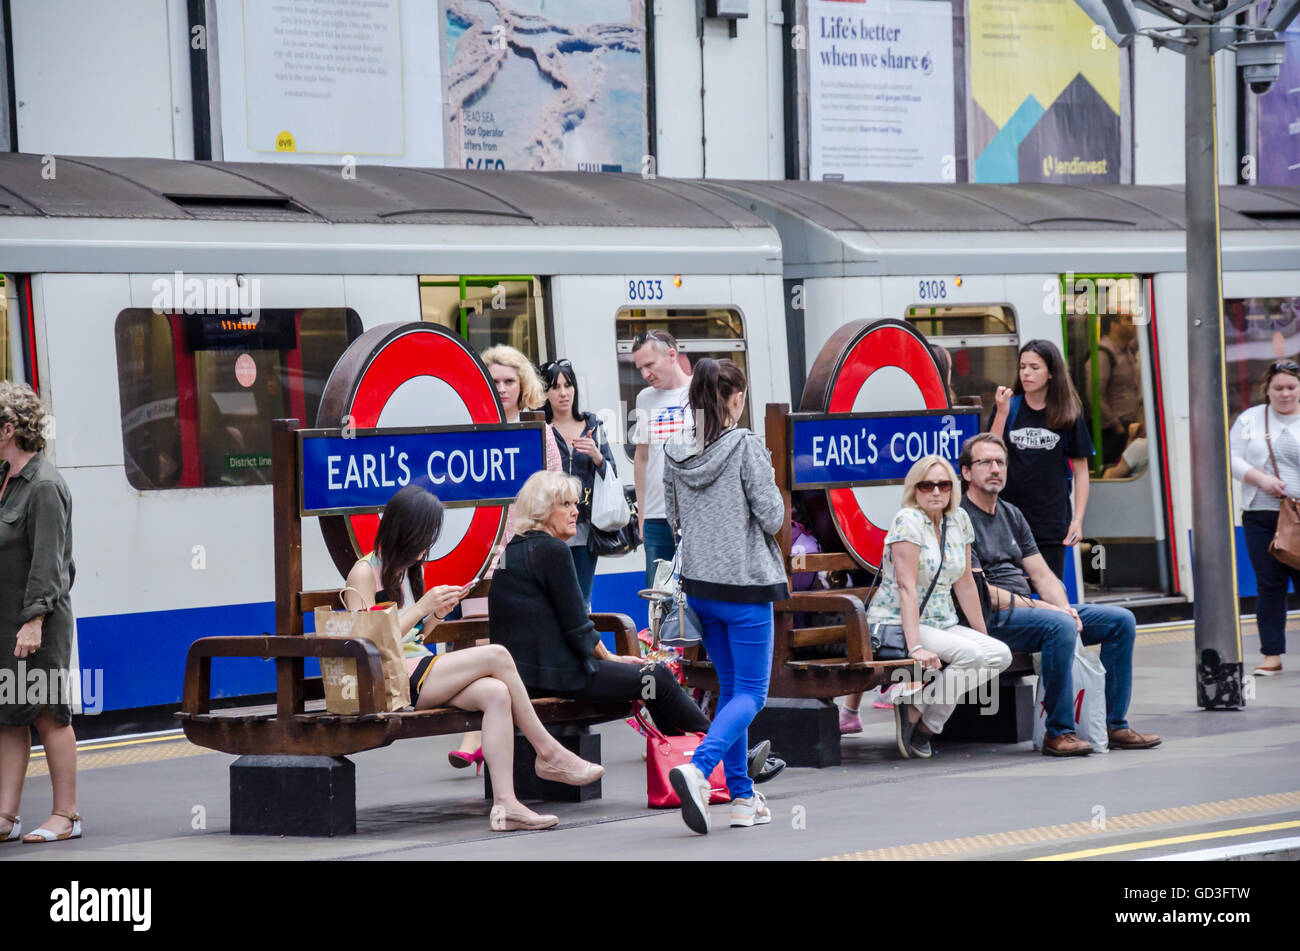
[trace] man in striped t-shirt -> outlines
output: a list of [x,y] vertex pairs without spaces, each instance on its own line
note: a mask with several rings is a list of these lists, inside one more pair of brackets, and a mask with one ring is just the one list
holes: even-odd
[[645,547],[647,588],[653,585],[655,560],[671,561],[677,548],[667,520],[663,484],[665,443],[681,434],[685,428],[688,414],[690,375],[681,368],[675,337],[665,331],[648,331],[634,338],[633,360],[649,386],[639,392],[636,399],[635,429],[631,440],[636,444],[634,462],[635,482],[641,533]]

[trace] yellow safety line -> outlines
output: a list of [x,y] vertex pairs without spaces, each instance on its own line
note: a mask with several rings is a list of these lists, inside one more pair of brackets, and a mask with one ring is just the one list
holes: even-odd
[[1300,790],[1171,807],[1109,817],[1098,823],[1088,820],[934,841],[907,844],[832,856],[831,861],[891,861],[925,859],[993,849],[1041,846],[1056,840],[1093,837],[1104,834],[1192,821],[1209,821],[1255,812],[1300,807]]
[[[185,740],[183,732],[161,736],[145,737],[129,740],[112,742],[94,745],[78,746],[77,753],[90,752],[106,749],[150,743]],[[32,758],[39,758],[45,756],[45,752],[41,750],[32,752]]]
[[1063,861],[1144,849],[1165,845],[1170,845],[1233,837],[1261,832],[1267,832],[1300,827],[1300,820],[1294,821],[1252,826],[1213,832],[1164,838],[1086,850],[1082,850],[1027,859],[1027,861]]

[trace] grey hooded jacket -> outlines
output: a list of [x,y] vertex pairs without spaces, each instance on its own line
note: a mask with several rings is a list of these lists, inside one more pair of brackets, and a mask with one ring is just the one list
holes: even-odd
[[671,441],[665,445],[664,483],[667,518],[674,528],[681,528],[682,580],[687,595],[732,602],[759,603],[783,600],[789,596],[783,559],[774,537],[785,519],[784,499],[776,486],[768,452],[755,434],[745,428],[730,429],[701,452],[691,442]]

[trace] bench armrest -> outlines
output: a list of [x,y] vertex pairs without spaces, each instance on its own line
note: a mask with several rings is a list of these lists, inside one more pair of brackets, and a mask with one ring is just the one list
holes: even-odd
[[214,657],[249,657],[275,660],[277,671],[277,715],[284,716],[303,712],[302,684],[303,680],[303,660],[308,657],[337,657],[350,658],[356,661],[358,700],[361,715],[387,710],[380,653],[372,642],[364,638],[259,635],[255,636],[221,636],[201,638],[192,643],[187,654],[181,711],[188,714],[210,714],[210,684],[211,662]]
[[847,659],[850,663],[871,662],[872,657],[866,613],[862,600],[858,597],[830,590],[826,591],[794,593],[786,600],[774,604],[774,610],[778,613],[815,612],[842,614],[844,619]]
[[628,656],[640,656],[640,649],[635,624],[628,615],[614,613],[592,613],[590,618],[596,630],[601,633],[614,633],[616,654]]

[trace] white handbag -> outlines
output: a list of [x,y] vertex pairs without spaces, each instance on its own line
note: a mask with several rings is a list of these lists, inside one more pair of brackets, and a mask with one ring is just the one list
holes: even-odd
[[604,476],[597,473],[593,487],[591,507],[591,524],[603,532],[615,532],[625,527],[631,519],[631,513],[622,484],[615,470],[612,460],[608,460]]

